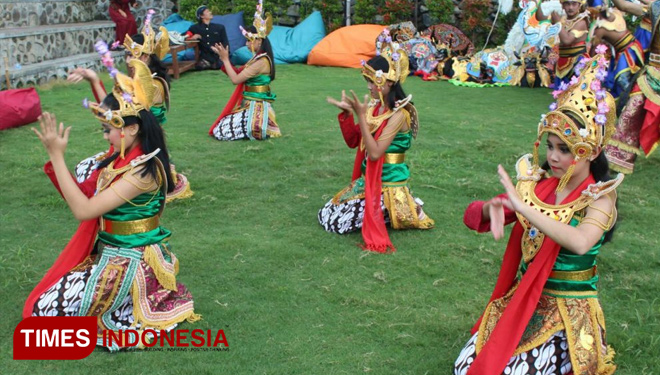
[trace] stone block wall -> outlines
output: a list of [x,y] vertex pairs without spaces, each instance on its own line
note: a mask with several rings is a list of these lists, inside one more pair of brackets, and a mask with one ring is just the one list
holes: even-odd
[[46,2],[31,0],[22,0],[9,2],[5,0],[0,0],[0,29],[22,27],[85,22],[94,20],[96,9],[96,0],[53,0]]

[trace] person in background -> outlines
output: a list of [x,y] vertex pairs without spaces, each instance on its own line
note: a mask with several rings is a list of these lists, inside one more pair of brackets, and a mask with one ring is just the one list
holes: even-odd
[[196,16],[198,23],[191,26],[185,34],[187,40],[192,41],[196,40],[199,41],[199,58],[196,64],[196,70],[215,69],[219,69],[224,65],[219,57],[211,48],[217,44],[221,44],[228,49],[229,45],[227,34],[224,26],[220,24],[212,23],[213,13],[205,6],[200,6],[196,12]]
[[110,18],[116,25],[116,38],[115,40],[119,42],[120,48],[123,45],[125,36],[137,34],[137,26],[136,21],[130,10],[130,6],[135,6],[137,0],[110,0],[109,11]]

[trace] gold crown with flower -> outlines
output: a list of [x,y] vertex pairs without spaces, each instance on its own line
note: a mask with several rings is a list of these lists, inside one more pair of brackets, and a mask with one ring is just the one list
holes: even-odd
[[115,74],[115,84],[111,93],[115,97],[119,104],[119,110],[111,110],[101,107],[101,103],[89,103],[89,108],[98,120],[119,129],[123,128],[125,124],[123,117],[134,116],[139,117],[139,112],[143,110],[149,110],[152,105],[154,96],[157,89],[148,66],[143,62],[137,59],[133,59],[127,64],[134,69],[134,77],[132,78],[121,73]]
[[534,152],[534,164],[538,167],[538,148],[543,135],[547,133],[556,135],[569,147],[574,157],[574,161],[562,178],[557,189],[558,193],[564,188],[572,174],[575,163],[582,159],[592,159],[599,154],[614,132],[616,119],[615,102],[611,94],[607,92],[603,84],[607,74],[608,62],[602,52],[605,47],[601,45],[595,49],[600,53],[589,59],[585,59],[577,64],[576,69],[580,71],[579,76],[574,76],[570,83],[553,92],[557,102],[550,105],[550,112],[543,116],[538,126]]
[[371,81],[379,87],[383,87],[387,81],[404,83],[405,80],[409,73],[409,61],[408,56],[404,48],[398,43],[393,41],[390,35],[389,29],[386,28],[378,37],[376,43],[376,55],[384,57],[387,61],[390,69],[386,72],[377,70],[362,61],[362,75]]
[[139,44],[134,41],[133,40],[130,35],[126,34],[123,44],[127,51],[131,52],[132,57],[137,58],[144,54],[148,55],[155,54],[162,60],[169,51],[169,35],[167,29],[162,26],[159,28],[160,34],[159,32],[160,37],[156,38],[157,36],[151,25],[151,19],[150,15],[154,13],[149,13],[144,22],[141,32],[144,38],[143,44]]
[[256,34],[247,31],[241,25],[239,27],[243,35],[248,39],[252,41],[259,38],[264,39],[269,35],[272,30],[273,26],[273,22],[272,17],[270,13],[266,13],[264,19],[263,6],[263,0],[259,0],[254,14],[254,18],[253,25],[257,31]]
[[587,0],[560,0],[560,2],[561,4],[569,2],[576,2],[582,4],[580,5],[585,5],[587,2]]

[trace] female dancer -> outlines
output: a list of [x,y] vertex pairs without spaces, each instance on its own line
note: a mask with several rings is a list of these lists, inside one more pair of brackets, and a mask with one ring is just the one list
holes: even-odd
[[115,90],[99,104],[93,103],[89,107],[102,125],[104,137],[116,151],[103,161],[91,177],[81,184],[77,184],[67,170],[64,158],[70,128],[64,129],[62,124],[57,128],[55,116],[46,112],[40,119],[41,131],[34,130],[49,154],[50,162],[46,164],[45,170],[66,201],[76,218],[84,222],[46,275],[29,296],[22,316],[95,316],[99,318],[99,338],[103,330],[148,329],[170,329],[184,320],[194,321],[200,318],[194,313],[192,296],[185,286],[177,282],[178,260],[170,250],[167,240],[172,233],[160,225],[160,217],[164,209],[166,192],[172,188],[171,174],[165,172],[170,167],[162,129],[150,109],[154,84],[148,67],[138,60],[134,60],[129,64],[136,70],[134,79],[117,73]]
[[[150,10],[145,21],[141,34],[137,34],[132,37],[127,35],[124,44],[126,52],[126,59],[129,76],[133,75],[132,69],[129,64],[132,59],[138,59],[148,65],[151,72],[155,74],[154,81],[156,89],[152,106],[150,110],[162,126],[167,122],[166,113],[169,109],[169,99],[170,77],[167,73],[167,69],[160,60],[169,52],[169,38],[165,27],[160,27],[160,38],[156,38],[156,34],[151,25],[151,16],[154,10]],[[84,80],[89,82],[97,102],[106,96],[106,90],[98,76],[92,69],[77,68],[68,76],[67,80],[75,83]],[[108,150],[87,158],[78,163],[75,169],[76,179],[81,182],[88,178],[98,166],[101,160],[111,154],[115,150]],[[177,199],[183,199],[194,195],[186,176],[177,172],[171,163],[172,178],[174,183],[174,190],[167,195],[168,202]],[[97,50],[103,47],[97,46]]]
[[[349,147],[357,149],[351,184],[337,194],[318,213],[319,223],[328,231],[342,234],[362,228],[365,250],[384,252],[396,250],[389,239],[385,225],[387,220],[394,229],[406,229],[410,228],[431,229],[435,222],[422,211],[423,202],[411,195],[408,185],[410,171],[404,160],[406,151],[411,147],[412,139],[417,135],[418,125],[417,112],[411,101],[412,96],[404,94],[401,84],[408,74],[408,58],[405,51],[396,43],[392,42],[387,29],[379,37],[377,44],[378,55],[363,65],[362,74],[367,81],[371,96],[365,95],[364,102],[360,101],[354,93],[348,98],[343,91],[341,102],[328,97],[328,101],[343,111],[338,117],[344,139]],[[354,123],[350,110],[354,111],[358,118],[358,125]]]
[[[472,202],[465,212],[464,222],[470,228],[484,233],[489,227],[496,239],[503,237],[503,225],[516,221],[510,237],[497,283],[484,313],[472,330],[473,335],[460,354],[455,364],[454,374],[612,374],[616,367],[612,362],[614,351],[606,344],[605,323],[597,292],[596,258],[603,243],[610,238],[617,218],[615,190],[624,177],[620,173],[616,179],[609,179],[607,159],[601,151],[614,130],[615,114],[614,99],[600,84],[607,74],[607,63],[603,55],[597,55],[586,63],[577,82],[561,93],[556,92],[557,102],[551,105],[551,111],[541,118],[532,163],[527,154],[516,165],[518,183],[515,187],[501,165],[498,170],[505,193],[486,202]],[[547,147],[546,162],[541,170],[538,163],[538,147],[545,136]],[[546,176],[545,171],[549,166],[553,176]]]
[[272,19],[270,13],[263,18],[262,0],[258,3],[253,25],[246,30],[241,27],[241,31],[247,40],[246,45],[254,55],[238,72],[230,63],[228,49],[220,43],[212,47],[223,63],[223,69],[227,74],[233,84],[237,85],[232,96],[220,115],[208,131],[210,135],[221,141],[241,140],[245,139],[256,140],[264,140],[268,138],[280,137],[281,133],[276,121],[276,116],[271,104],[276,99],[276,95],[271,91],[270,84],[275,78],[275,69],[273,53],[270,42],[267,37],[272,28]]

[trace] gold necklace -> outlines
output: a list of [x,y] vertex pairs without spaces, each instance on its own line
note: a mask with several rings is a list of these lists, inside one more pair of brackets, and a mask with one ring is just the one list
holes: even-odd
[[374,133],[382,123],[384,121],[388,119],[392,116],[393,112],[391,109],[387,109],[384,113],[374,116],[373,114],[374,110],[371,106],[367,108],[366,120],[368,125],[371,133]]

